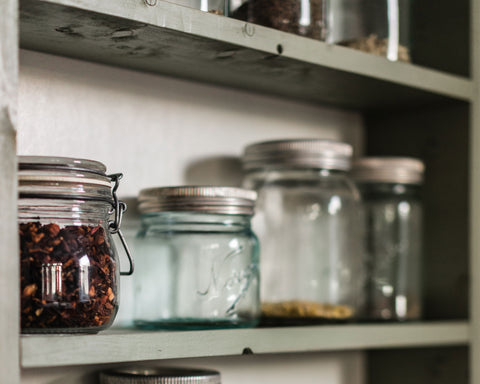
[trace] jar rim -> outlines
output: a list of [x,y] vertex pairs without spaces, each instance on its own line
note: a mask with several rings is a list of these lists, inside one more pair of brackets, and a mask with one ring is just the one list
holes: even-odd
[[265,168],[269,166],[284,166],[289,167],[326,169],[335,170],[343,170],[348,171],[351,166],[351,159],[353,152],[353,147],[347,143],[333,140],[319,139],[287,139],[261,142],[252,144],[245,148],[243,159],[243,166],[246,171]]
[[352,171],[352,178],[358,182],[378,182],[389,183],[412,184],[421,185],[423,181],[425,169],[425,165],[420,159],[409,157],[366,157],[354,161]]
[[49,198],[55,198],[98,199],[112,201],[112,179],[106,173],[106,166],[102,163],[97,161],[84,159],[61,157],[31,156],[18,156],[18,172],[19,192],[20,198],[28,197]]
[[194,382],[200,384],[221,384],[219,371],[200,369],[170,368],[154,367],[146,368],[141,367],[137,368],[116,369],[100,373],[101,374],[102,383],[117,383],[119,378],[129,379],[128,383],[133,383],[137,381],[144,383],[161,384],[186,384]]
[[255,203],[257,196],[255,191],[239,188],[219,186],[176,186],[172,187],[160,187],[144,189],[140,191],[138,199],[139,203],[139,211],[142,213],[148,213],[168,211],[196,212],[233,215],[253,215]]

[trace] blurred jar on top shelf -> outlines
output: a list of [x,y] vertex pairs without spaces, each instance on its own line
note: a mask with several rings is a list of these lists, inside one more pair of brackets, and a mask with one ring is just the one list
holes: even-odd
[[324,14],[325,0],[230,0],[230,16],[237,19],[291,33],[320,40],[324,40]]
[[362,238],[361,220],[359,216],[360,200],[358,191],[348,175],[353,150],[349,144],[325,140],[308,139],[256,143],[247,147],[244,156],[244,165],[246,172],[244,187],[258,191],[256,214],[252,222],[255,231],[259,237],[261,246],[261,289],[262,315],[266,323],[297,324],[317,322],[350,320],[359,316],[364,302],[364,260],[361,246]]
[[364,158],[356,161],[353,170],[353,177],[357,181],[364,201],[365,225],[367,229],[366,243],[368,259],[368,269],[367,318],[375,320],[416,320],[422,317],[422,288],[421,267],[423,258],[422,213],[422,203],[420,197],[420,191],[423,180],[424,165],[420,160],[409,158]]
[[410,26],[411,0],[326,0],[326,39],[328,43],[342,45],[377,55],[383,56],[392,61],[410,62]]
[[227,6],[228,0],[169,0],[169,2],[188,7],[201,10],[202,11],[219,15],[226,15],[227,11]]

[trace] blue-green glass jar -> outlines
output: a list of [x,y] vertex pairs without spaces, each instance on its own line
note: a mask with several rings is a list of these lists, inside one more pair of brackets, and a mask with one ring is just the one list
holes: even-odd
[[257,239],[250,227],[256,196],[255,192],[236,188],[214,187],[171,187],[142,190],[139,197],[142,227],[137,237],[136,248],[138,256],[137,271],[135,282],[135,326],[148,329],[193,329],[251,327],[256,325],[260,314],[259,293],[259,248]]

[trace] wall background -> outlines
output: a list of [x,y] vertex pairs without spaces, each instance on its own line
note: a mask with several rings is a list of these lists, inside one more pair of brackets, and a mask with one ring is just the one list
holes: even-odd
[[[119,192],[124,197],[135,196],[141,188],[189,183],[238,185],[241,177],[238,158],[246,144],[262,140],[298,137],[316,137],[346,141],[354,145],[356,155],[363,153],[363,124],[359,113],[304,104],[228,89],[124,70],[22,50],[20,61],[18,153],[24,155],[68,156],[94,159],[104,162],[110,172],[123,172],[125,176]],[[173,364],[211,367],[221,370],[224,384],[262,383],[331,384],[363,384],[364,368],[363,354],[359,352],[347,353],[233,357],[213,359],[198,359],[167,362]],[[23,382],[30,384],[61,384],[92,383],[92,376],[83,368],[28,370],[23,371]],[[123,282],[122,297],[128,300],[129,280]],[[128,313],[120,313],[119,321],[128,317]]]

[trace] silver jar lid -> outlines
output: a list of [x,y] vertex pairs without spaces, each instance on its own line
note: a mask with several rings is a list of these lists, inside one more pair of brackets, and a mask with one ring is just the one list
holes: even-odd
[[379,182],[390,183],[413,184],[422,184],[425,168],[424,163],[420,160],[414,158],[400,157],[367,157],[355,161],[353,165],[352,174],[353,179],[358,182]]
[[237,188],[227,187],[205,186],[181,186],[177,187],[150,188],[140,191],[139,198],[139,209],[141,213],[148,213],[164,211],[177,211],[219,214],[242,215],[253,215],[255,203],[257,196],[255,191]]
[[104,372],[100,373],[100,383],[103,384],[221,384],[221,377],[219,372],[210,370],[190,369],[164,368],[140,368],[136,369],[123,369]]
[[348,171],[351,166],[351,159],[353,152],[352,146],[346,143],[336,141],[317,139],[296,139],[292,140],[284,140],[263,142],[250,145],[246,147],[243,158],[243,166],[247,170],[261,169],[270,166],[301,167],[336,170]]

